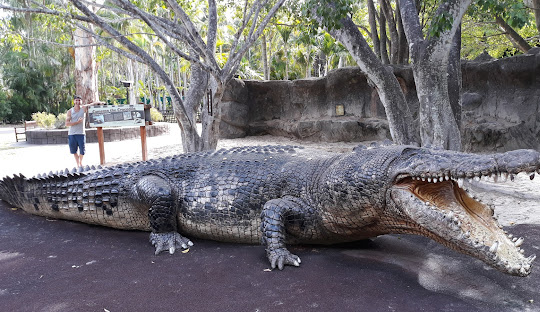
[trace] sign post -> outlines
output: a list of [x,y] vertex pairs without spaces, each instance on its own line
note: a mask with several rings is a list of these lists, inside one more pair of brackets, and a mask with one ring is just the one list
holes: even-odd
[[135,105],[117,105],[93,106],[89,108],[89,118],[91,127],[97,127],[97,134],[100,153],[100,163],[103,165],[105,161],[104,140],[103,127],[134,126],[140,126],[141,141],[142,149],[142,159],[147,161],[147,155],[145,109],[144,104],[137,104]]
[[99,148],[100,160],[100,164],[103,165],[105,164],[105,160],[104,141],[103,128],[101,127],[97,127],[97,135]]

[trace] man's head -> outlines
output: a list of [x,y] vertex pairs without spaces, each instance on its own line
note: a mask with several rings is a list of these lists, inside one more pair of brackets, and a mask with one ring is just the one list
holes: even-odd
[[82,100],[81,96],[78,95],[74,95],[74,103],[76,104],[80,104]]

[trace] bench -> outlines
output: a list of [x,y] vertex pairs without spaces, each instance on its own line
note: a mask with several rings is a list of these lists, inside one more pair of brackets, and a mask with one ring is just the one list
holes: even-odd
[[29,129],[36,128],[37,126],[37,122],[35,121],[24,121],[24,128],[22,127],[14,127],[16,139],[16,143],[17,142],[22,139],[20,137],[20,136],[24,136],[24,140],[26,141],[26,131]]

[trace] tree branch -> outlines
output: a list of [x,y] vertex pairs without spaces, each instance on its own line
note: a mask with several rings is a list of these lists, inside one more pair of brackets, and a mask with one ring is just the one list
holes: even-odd
[[223,69],[222,75],[222,79],[228,79],[232,78],[233,74],[240,64],[240,60],[250,47],[260,36],[266,27],[277,11],[283,4],[287,0],[278,0],[277,2],[268,13],[256,30],[251,36],[247,38],[242,48],[234,55],[228,59]]
[[15,7],[7,6],[0,4],[0,8],[8,11],[25,13],[29,13],[44,14],[62,17],[68,19],[72,19],[90,23],[93,23],[90,19],[84,16],[76,15],[69,13],[43,8],[19,8]]
[[414,54],[414,50],[416,50],[416,46],[424,40],[421,26],[419,21],[417,9],[414,0],[399,0],[399,4],[405,33],[409,43],[411,52]]
[[193,56],[188,55],[180,50],[177,46],[169,41],[162,31],[166,29],[157,24],[160,23],[155,23],[153,19],[154,15],[148,14],[138,8],[129,1],[121,0],[115,0],[115,2],[128,11],[137,16],[146,23],[165,44],[178,55],[183,58],[193,63],[198,63],[204,70],[209,72],[215,75],[219,75],[219,68],[212,68],[206,65],[201,63],[199,59],[199,55]]
[[70,0],[71,3],[90,19],[99,27],[112,36],[117,41],[137,56],[141,58],[145,64],[146,64],[162,79],[170,94],[180,101],[178,116],[181,120],[181,124],[191,126],[191,122],[188,117],[180,96],[169,76],[167,74],[156,61],[143,50],[117,31],[94,13],[79,0]]

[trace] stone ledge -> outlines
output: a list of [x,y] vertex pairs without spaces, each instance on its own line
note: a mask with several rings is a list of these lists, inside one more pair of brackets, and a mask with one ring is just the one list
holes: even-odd
[[[68,129],[34,129],[32,130],[27,130],[26,133],[27,142],[31,144],[67,144],[68,140]],[[127,140],[139,138],[140,136],[140,129],[139,125],[134,127],[123,127],[105,128],[103,129],[104,139],[105,142],[110,142]],[[147,126],[146,125],[147,137],[159,136],[163,134],[167,134],[170,132],[169,128],[170,124],[166,123],[155,123],[153,125]],[[97,143],[97,128],[86,128],[86,143]]]
[[353,142],[383,140],[391,138],[387,121],[383,119],[373,118],[338,117],[336,118],[292,121],[276,119],[262,122],[250,123],[249,131],[249,135],[255,135],[268,134],[281,136],[316,142]]
[[462,134],[463,150],[467,152],[485,152],[496,153],[525,148],[540,150],[540,142],[539,138],[540,132],[535,133],[535,129],[530,128],[523,122],[513,122],[494,117],[476,116],[473,114],[464,114],[464,119],[462,127]]

